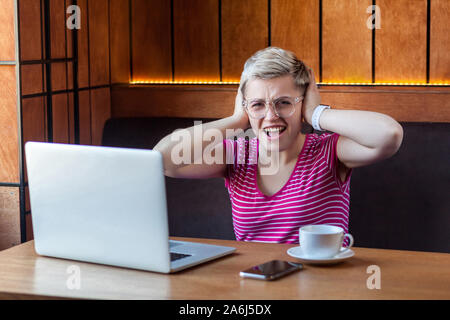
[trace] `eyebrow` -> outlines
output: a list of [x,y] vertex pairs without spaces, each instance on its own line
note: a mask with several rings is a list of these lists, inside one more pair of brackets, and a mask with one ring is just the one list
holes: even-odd
[[[266,99],[262,98],[253,98],[248,100],[252,101],[266,101]],[[277,100],[283,98],[292,98],[292,96],[283,95],[283,96],[278,97],[272,100]]]

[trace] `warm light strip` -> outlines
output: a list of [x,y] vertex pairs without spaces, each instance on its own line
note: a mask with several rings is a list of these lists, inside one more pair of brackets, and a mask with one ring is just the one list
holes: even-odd
[[201,84],[207,84],[212,85],[210,84],[221,85],[234,85],[239,84],[239,81],[132,81],[129,83],[134,84],[171,84],[169,85],[178,84],[196,84],[194,85]]
[[[148,80],[150,81],[131,81],[130,84],[134,85],[145,84],[168,85],[238,85],[240,81],[154,81]],[[344,82],[319,82],[318,85],[339,85],[348,86],[352,85],[367,86],[450,86],[450,83],[442,82],[444,83],[413,83],[399,82],[371,83],[360,83],[356,82],[352,83]]]
[[416,82],[418,83],[410,82],[411,83],[405,82],[389,82],[367,83],[358,83],[332,82],[322,82],[317,84],[322,85],[352,85],[373,86],[449,86],[450,84],[450,83],[422,83]]

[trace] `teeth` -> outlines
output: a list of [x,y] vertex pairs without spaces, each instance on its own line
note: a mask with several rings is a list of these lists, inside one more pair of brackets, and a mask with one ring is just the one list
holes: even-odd
[[264,128],[265,133],[270,137],[272,136],[272,134],[276,132],[279,133],[285,130],[285,127],[273,127],[269,128]]
[[278,132],[283,130],[285,128],[283,127],[274,127],[270,128],[265,128],[264,130],[267,132]]

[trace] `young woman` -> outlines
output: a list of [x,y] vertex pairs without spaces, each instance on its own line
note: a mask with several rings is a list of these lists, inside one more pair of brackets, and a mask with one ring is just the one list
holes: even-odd
[[[200,128],[195,126],[186,129],[191,139],[186,139],[183,149],[191,151],[190,163],[173,162],[173,149],[180,141],[169,134],[153,148],[162,152],[166,175],[171,177],[190,178],[223,177],[230,196],[236,240],[287,243],[298,243],[298,229],[302,226],[312,224],[327,224],[340,226],[348,233],[350,190],[350,179],[353,168],[365,166],[390,157],[397,152],[403,138],[402,126],[390,117],[376,112],[352,110],[338,110],[322,105],[313,71],[305,66],[293,53],[276,47],[270,47],[259,51],[249,58],[245,64],[238,91],[233,115],[226,118],[200,125],[203,133],[212,128],[222,135],[223,140],[211,142],[193,133]],[[202,153],[194,153],[194,147],[211,148],[212,143],[215,153],[223,160],[216,163],[201,161]],[[236,130],[250,127],[255,135],[253,139],[233,138]],[[302,118],[317,130],[328,131],[321,134],[303,134],[301,130]]]

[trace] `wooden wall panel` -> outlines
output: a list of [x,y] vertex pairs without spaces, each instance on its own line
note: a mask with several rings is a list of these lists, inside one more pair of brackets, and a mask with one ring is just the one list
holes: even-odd
[[80,144],[85,145],[89,145],[92,143],[91,132],[91,115],[90,90],[84,90],[79,92],[79,118],[80,140]]
[[[66,35],[66,57],[68,58],[72,58],[74,57],[73,44],[73,37],[74,31],[66,27],[65,29]],[[73,0],[64,0],[65,2],[65,7],[66,9],[73,4]],[[67,24],[67,20],[70,15],[65,12],[65,20]]]
[[[397,88],[393,87],[377,88],[372,88],[330,87],[320,89],[322,100],[338,109],[374,111],[386,114],[401,122],[450,122],[450,91],[445,88],[434,88],[430,87],[420,88]],[[426,105],[426,111],[423,109]]]
[[109,21],[108,0],[95,0],[93,1],[89,1],[89,34],[90,78],[90,85],[93,86],[105,85],[110,83],[109,68],[109,27],[108,23]]
[[[29,141],[34,141],[47,142],[47,119],[45,103],[44,97],[36,97],[30,98],[22,99],[22,137],[23,145]],[[24,178],[27,182],[26,162],[26,158],[24,158]]]
[[0,188],[0,251],[14,246],[20,244],[20,211],[19,192],[19,188],[1,187]]
[[[237,86],[150,86],[146,87],[132,86],[112,87],[112,117],[155,117],[159,116],[172,117],[212,118],[216,119],[230,116],[233,111]],[[434,88],[428,87],[420,88],[378,87],[374,88],[358,87],[327,86],[319,89],[323,101],[337,109],[354,109],[372,111],[388,114],[398,121],[433,122],[450,122],[450,91],[446,88]],[[428,112],[423,112],[426,104]],[[153,101],[153,104],[148,104],[147,101]]]
[[41,64],[34,64],[30,65],[21,65],[21,80],[22,86],[21,90],[23,95],[41,93],[43,90],[43,79],[42,75],[43,69]]
[[99,89],[91,90],[91,112],[92,134],[92,145],[101,145],[102,136],[103,130],[105,123],[111,116],[111,107],[110,88],[103,88]]
[[34,235],[32,225],[32,216],[31,214],[27,214],[26,217],[26,241],[30,241],[34,239]]
[[[185,85],[176,87],[172,86],[132,87],[113,87],[111,92],[112,96],[112,117],[183,117],[220,118],[231,116],[233,112],[236,95],[237,86],[214,86],[214,88],[205,88],[201,86],[190,86]],[[150,105],[148,101],[154,102]]]
[[75,142],[75,129],[74,110],[74,93],[70,91],[67,95],[68,116],[69,134],[69,139],[68,143],[74,144]]
[[427,28],[427,0],[399,0],[395,1],[385,0],[377,0],[376,4],[380,7],[381,15],[381,29],[376,29],[375,48],[375,82],[426,82]]
[[284,49],[289,50],[295,53],[299,59],[314,70],[319,70],[319,1],[315,0],[305,0],[301,1],[293,0],[271,0],[271,45],[280,47]]
[[31,210],[30,198],[29,193],[29,187],[27,186],[25,186],[25,211],[28,212]]
[[239,81],[245,61],[258,50],[265,48],[268,44],[268,0],[222,0],[221,4],[222,6],[221,14],[222,24],[222,81]]
[[179,0],[174,0],[174,6],[173,10],[174,18],[174,76],[176,81],[220,81],[219,22],[218,18],[219,6],[218,0],[193,0],[189,1]]
[[24,144],[29,141],[39,141],[43,142],[47,141],[46,120],[46,111],[45,106],[44,97],[36,97],[30,98],[22,99],[22,122],[23,130],[22,139]]
[[66,66],[67,74],[67,89],[70,90],[74,88],[73,83],[74,79],[73,78],[73,63],[71,62],[67,62]]
[[0,19],[1,23],[0,32],[0,61],[15,61],[15,44],[14,13],[15,11],[14,6],[15,0],[0,0]]
[[111,83],[128,83],[130,80],[130,30],[129,17],[130,13],[129,2],[128,0],[111,0],[110,5],[110,36],[111,72]]
[[50,26],[51,58],[66,58],[66,22],[65,18],[66,14],[65,10],[66,10],[64,1],[60,0],[50,0]]
[[19,183],[18,137],[17,99],[16,79],[15,66],[0,66],[0,182],[13,183]]
[[84,88],[89,86],[89,36],[88,13],[88,7],[87,0],[78,0],[78,5],[82,13],[81,16],[81,24],[80,29],[76,32],[78,32],[78,88]]
[[172,81],[171,27],[171,14],[170,1],[164,0],[155,0],[151,1],[145,0],[132,0],[132,79],[135,81],[152,80],[161,81]]
[[52,100],[52,107],[53,129],[53,142],[58,143],[69,143],[69,118],[68,107],[67,94],[56,94],[58,95],[53,95]]
[[32,0],[19,0],[20,24],[20,40],[21,60],[40,60],[41,58],[41,10],[40,1]]
[[[335,0],[323,0],[322,17],[322,82],[361,82],[368,83],[372,82],[372,30],[367,27],[366,22],[369,16],[366,12],[367,7],[373,4],[371,0],[349,0],[345,1]],[[320,72],[314,72],[318,76]]]
[[450,82],[450,0],[434,0],[430,2],[431,6],[430,33],[430,83]]
[[66,90],[67,86],[67,78],[66,72],[67,74],[66,64],[65,62],[61,62],[59,63],[52,63],[51,68],[51,72],[52,74],[51,79],[52,87],[52,91]]

